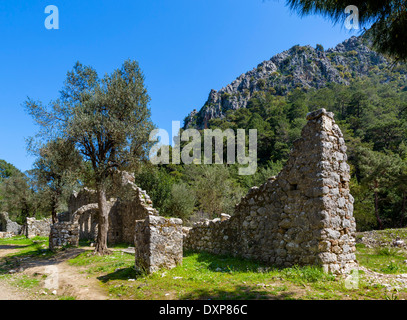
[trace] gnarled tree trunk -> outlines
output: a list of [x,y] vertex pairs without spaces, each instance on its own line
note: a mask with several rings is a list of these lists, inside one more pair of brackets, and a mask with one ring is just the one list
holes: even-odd
[[112,253],[108,250],[107,243],[107,239],[109,223],[109,208],[106,197],[106,192],[104,187],[98,187],[98,205],[99,209],[98,222],[98,235],[97,242],[95,248],[95,254],[103,255]]

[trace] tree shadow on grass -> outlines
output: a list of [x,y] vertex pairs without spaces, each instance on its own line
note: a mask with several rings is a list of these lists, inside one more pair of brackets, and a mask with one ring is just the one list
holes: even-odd
[[31,246],[29,245],[0,245],[0,250],[5,250],[20,249],[25,248]]
[[[205,300],[209,299],[214,300],[288,300],[295,299],[297,292],[290,290],[284,285],[275,282],[272,286],[259,283],[236,285],[232,288],[228,289],[212,287],[210,288],[198,288],[192,291],[186,293],[179,298],[183,300]],[[194,257],[198,263],[211,272],[242,273],[250,272],[251,273],[268,273],[282,269],[259,261],[226,255],[216,255],[205,252],[197,252],[185,251],[183,257]]]
[[277,270],[281,269],[270,265],[263,262],[238,257],[234,257],[230,255],[215,255],[210,253],[204,252],[195,252],[187,251],[183,253],[185,258],[186,257],[197,255],[197,262],[206,265],[207,269],[213,271],[218,271],[225,272],[223,271],[242,272],[264,272],[273,270]]
[[214,288],[209,289],[205,288],[201,288],[187,293],[181,296],[179,300],[291,300],[295,299],[296,293],[292,291],[276,292],[270,291],[263,289],[259,289],[255,287],[243,285],[236,285],[233,291]]
[[134,267],[126,267],[128,268],[124,268],[118,269],[114,272],[101,276],[97,277],[97,279],[104,283],[106,283],[113,280],[123,280],[136,279],[143,275],[138,271],[136,271]]
[[28,269],[40,266],[55,265],[65,260],[67,260],[80,254],[85,250],[78,248],[65,248],[58,251],[52,251],[47,248],[44,248],[38,243],[27,245],[21,245],[17,246],[13,245],[5,245],[2,247],[7,247],[7,249],[26,249],[32,247],[32,251],[24,252],[17,251],[6,256],[0,258],[0,275],[9,273],[10,270],[19,268]]

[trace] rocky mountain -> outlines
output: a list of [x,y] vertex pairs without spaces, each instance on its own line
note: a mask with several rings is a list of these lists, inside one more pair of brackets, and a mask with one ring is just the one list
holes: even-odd
[[296,88],[308,89],[312,88],[319,89],[332,82],[347,85],[354,78],[366,76],[372,71],[377,72],[391,64],[386,58],[370,49],[366,40],[361,37],[353,36],[333,48],[326,50],[319,44],[315,48],[308,46],[294,46],[288,50],[274,56],[269,60],[264,61],[255,68],[241,75],[237,79],[218,91],[212,89],[205,104],[199,111],[193,110],[184,120],[184,128],[193,127],[200,129],[206,128],[210,119],[224,116],[227,111],[246,107],[251,97],[262,91],[266,91],[276,95],[284,95]]

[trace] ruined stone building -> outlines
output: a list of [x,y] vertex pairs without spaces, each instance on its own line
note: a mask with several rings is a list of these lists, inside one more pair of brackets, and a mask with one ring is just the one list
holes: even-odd
[[0,212],[0,232],[7,232],[16,235],[20,234],[21,230],[21,225],[9,219],[9,214],[6,212]]
[[0,238],[8,238],[21,233],[21,225],[9,219],[9,214],[6,212],[0,212]]
[[[122,186],[123,198],[112,198],[108,201],[109,209],[109,218],[108,241],[109,245],[120,243],[134,243],[136,220],[144,219],[150,215],[158,215],[158,211],[152,206],[152,201],[145,191],[135,185],[133,176],[127,173],[123,173],[121,182]],[[58,222],[51,226],[50,248],[60,247],[68,244],[73,245],[77,245],[79,240],[96,240],[98,231],[97,227],[98,223],[97,213],[98,213],[97,195],[95,191],[85,188],[82,191],[73,193],[69,200],[67,212],[58,214]]]
[[289,159],[281,172],[259,187],[253,187],[236,207],[234,216],[227,220],[207,221],[195,224],[191,229],[187,229],[184,241],[184,249],[199,251],[206,251],[217,254],[228,254],[263,261],[272,265],[286,267],[296,265],[321,265],[326,272],[345,273],[356,266],[354,233],[357,229],[353,215],[353,198],[349,191],[349,168],[343,136],[331,113],[322,109],[311,113],[307,117],[308,122],[302,130],[301,138],[295,141]]
[[[6,233],[9,237],[17,235],[25,235],[28,239],[37,236],[48,237],[50,232],[51,219],[47,218],[38,220],[33,217],[27,217],[25,223],[21,225],[9,219],[9,216],[7,212],[0,212],[0,232]],[[4,233],[3,237],[6,236]]]
[[[136,256],[135,261],[137,266],[153,273],[161,267],[172,267],[182,262],[182,250],[205,251],[217,254],[224,254],[263,261],[271,265],[286,267],[296,265],[320,265],[326,272],[346,273],[357,266],[355,255],[355,237],[356,226],[353,214],[353,198],[349,191],[350,173],[343,136],[331,113],[323,109],[307,114],[308,121],[303,129],[300,138],[295,141],[288,160],[281,172],[259,187],[253,187],[236,207],[233,217],[225,215],[218,219],[195,223],[192,228],[182,228],[182,221],[178,219],[166,219],[159,216],[145,192],[136,186],[130,175],[123,178],[123,183],[130,191],[130,196],[125,199],[111,199],[108,239],[110,243],[125,242],[134,243]],[[79,238],[95,238],[97,233],[97,224],[95,218],[97,207],[94,191],[86,189],[72,196],[68,212],[60,216],[60,221],[51,227],[50,248],[77,243]]]

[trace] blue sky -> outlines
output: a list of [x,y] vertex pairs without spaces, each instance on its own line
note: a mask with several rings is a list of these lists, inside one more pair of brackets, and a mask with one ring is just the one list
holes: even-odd
[[[72,0],[68,1],[56,0],[1,0],[0,5],[0,153],[0,157],[23,171],[31,168],[33,158],[27,155],[25,138],[35,135],[38,129],[22,106],[27,97],[47,103],[58,96],[67,73],[77,61],[95,68],[100,75],[111,72],[129,58],[138,61],[146,77],[146,84],[151,100],[152,119],[157,126],[166,130],[171,134],[171,120],[182,121],[191,110],[200,108],[206,100],[211,89],[219,90],[241,74],[250,70],[263,61],[297,44],[314,46],[318,43],[327,48],[332,47],[353,35],[358,35],[319,16],[300,17],[285,6],[285,1],[269,0],[107,0]],[[43,24],[47,16],[43,11],[47,5],[56,5],[59,10],[59,30],[47,30]]]

